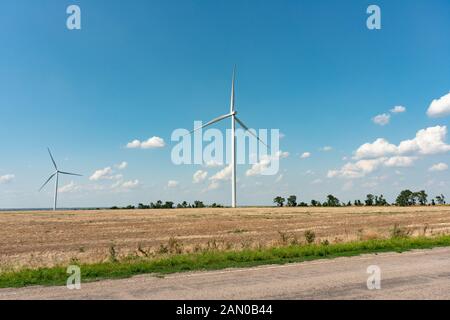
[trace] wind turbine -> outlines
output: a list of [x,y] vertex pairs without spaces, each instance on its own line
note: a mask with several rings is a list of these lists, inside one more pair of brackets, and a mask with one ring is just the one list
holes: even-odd
[[56,171],[53,173],[41,187],[39,190],[40,191],[44,188],[51,179],[56,176],[55,184],[54,203],[53,210],[56,211],[57,205],[58,186],[59,174],[66,175],[79,176],[83,176],[79,174],[78,174],[61,171],[58,168],[49,148],[47,148],[49,154],[54,167]]
[[232,208],[236,208],[236,169],[236,121],[244,129],[254,136],[259,141],[267,147],[269,146],[265,143],[256,135],[237,117],[237,113],[235,109],[235,85],[236,65],[233,70],[231,92],[230,113],[223,115],[212,120],[208,122],[202,126],[194,129],[188,134],[191,134],[196,131],[228,118],[231,118],[231,165],[232,179],[231,183],[232,193]]

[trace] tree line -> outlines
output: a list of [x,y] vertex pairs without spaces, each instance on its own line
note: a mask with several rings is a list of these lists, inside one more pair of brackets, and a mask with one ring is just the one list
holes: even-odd
[[368,194],[364,201],[359,200],[345,202],[341,202],[338,198],[332,195],[328,195],[325,201],[321,202],[316,200],[311,200],[309,204],[304,202],[297,203],[297,196],[293,195],[286,198],[278,196],[273,199],[273,202],[279,207],[287,206],[288,207],[329,207],[352,206],[385,206],[394,205],[398,206],[431,205],[446,205],[445,196],[442,194],[437,196],[429,202],[427,193],[423,190],[416,192],[407,189],[400,192],[394,203],[390,204],[388,202],[383,195],[379,195]]
[[124,209],[128,210],[129,209],[163,209],[186,208],[204,208],[208,207],[213,208],[220,208],[224,207],[220,204],[214,203],[210,205],[205,205],[202,201],[196,200],[192,204],[185,201],[178,203],[175,207],[175,203],[171,201],[164,201],[159,200],[154,203],[147,204],[139,203],[137,207],[133,205],[129,205],[125,207],[120,207],[114,206],[109,209],[115,210]]

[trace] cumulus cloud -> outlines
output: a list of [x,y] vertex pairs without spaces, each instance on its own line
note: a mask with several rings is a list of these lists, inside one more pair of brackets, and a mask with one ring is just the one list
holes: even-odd
[[215,181],[223,181],[231,179],[232,167],[233,166],[229,165],[227,166],[215,174],[211,177],[210,176],[210,180]]
[[326,152],[331,151],[333,148],[330,146],[325,146],[323,147],[319,150]]
[[266,155],[261,157],[260,161],[252,165],[250,169],[246,171],[246,176],[253,176],[260,175],[267,170],[271,166],[272,162],[272,161],[281,159],[286,158],[289,156],[289,152],[278,151],[275,155]]
[[60,193],[69,193],[77,191],[81,188],[75,184],[72,180],[70,183],[59,188],[58,191]]
[[436,126],[423,129],[418,131],[415,138],[413,139],[401,141],[398,146],[390,143],[386,140],[381,138],[376,140],[372,143],[368,143],[364,144],[357,149],[355,153],[355,159],[374,158],[385,156],[398,155],[413,154],[428,155],[442,153],[450,151],[450,145],[446,144],[445,141],[447,133],[447,126]]
[[128,164],[128,163],[124,161],[122,162],[121,163],[116,165],[116,166],[119,170],[123,170],[123,169],[127,168]]
[[202,182],[207,178],[208,172],[201,170],[199,170],[195,172],[193,176],[193,183],[200,183]]
[[440,171],[444,171],[448,169],[448,165],[445,163],[441,163],[443,162],[432,165],[429,169],[429,171],[433,172]]
[[395,114],[400,113],[406,112],[406,108],[403,106],[396,106],[390,110],[390,112]]
[[392,154],[395,154],[397,151],[397,146],[390,144],[386,139],[380,138],[371,143],[366,143],[362,145],[356,150],[355,154],[355,158],[357,159],[370,158],[374,158]]
[[412,166],[417,157],[399,156],[393,156],[395,157],[391,157],[386,160],[385,160],[383,164],[387,167],[408,167]]
[[331,178],[338,177],[350,179],[361,178],[373,172],[381,167],[387,167],[391,168],[395,167],[408,167],[412,166],[417,157],[397,156],[391,157],[383,157],[375,159],[365,159],[354,162],[349,162],[337,170],[329,170],[326,177]]
[[155,136],[154,136],[145,141],[135,140],[134,140],[126,145],[127,148],[134,149],[141,148],[139,149],[144,149],[161,148],[165,146],[165,143],[163,139],[159,137]]
[[179,186],[179,182],[174,180],[169,180],[167,186],[169,188],[175,188]]
[[341,169],[337,170],[332,170],[328,171],[327,176],[329,178],[339,177],[346,178],[361,178],[377,169],[387,158],[382,158],[380,159],[360,160],[354,163],[350,162],[344,165]]
[[122,183],[121,186],[122,187],[126,189],[133,189],[139,186],[140,184],[139,180],[135,179],[137,180],[133,180],[127,181]]
[[392,117],[388,114],[384,113],[376,116],[372,119],[373,122],[378,125],[383,126],[387,125],[390,121],[390,117]]
[[441,117],[446,116],[450,114],[450,91],[448,94],[438,99],[433,100],[430,105],[427,111],[427,115],[430,117]]
[[15,175],[11,174],[5,174],[7,175],[0,176],[0,184],[4,184],[12,182],[15,178]]
[[112,168],[110,167],[105,167],[107,168],[97,170],[90,176],[89,180],[93,181],[106,180],[118,180],[122,178],[123,176],[120,174],[114,175],[114,172]]
[[305,159],[310,157],[311,155],[311,153],[309,152],[304,152],[300,157],[301,159]]
[[204,165],[205,167],[210,168],[220,167],[224,165],[222,164],[224,163],[212,160],[205,162]]

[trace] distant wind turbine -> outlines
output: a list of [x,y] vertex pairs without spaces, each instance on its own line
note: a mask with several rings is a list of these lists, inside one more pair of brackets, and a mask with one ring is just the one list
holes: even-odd
[[266,143],[265,143],[256,135],[236,116],[237,112],[235,110],[235,83],[236,67],[234,67],[233,71],[231,92],[230,113],[223,115],[212,120],[208,122],[202,126],[194,129],[188,134],[191,134],[196,131],[209,126],[222,120],[229,118],[231,118],[231,156],[232,180],[231,184],[232,190],[232,207],[236,208],[237,204],[236,197],[236,131],[236,122],[247,131],[263,144],[268,147]]
[[54,203],[53,209],[55,212],[57,208],[57,204],[58,186],[59,174],[66,175],[79,176],[83,176],[79,174],[78,174],[61,171],[58,168],[49,148],[47,148],[49,154],[54,167],[56,171],[53,173],[41,187],[39,190],[40,191],[44,188],[51,179],[56,176],[55,184]]

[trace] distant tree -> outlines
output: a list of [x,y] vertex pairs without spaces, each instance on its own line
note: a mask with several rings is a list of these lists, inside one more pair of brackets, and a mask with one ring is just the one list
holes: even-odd
[[120,208],[116,206],[114,206],[109,209],[113,210],[117,210]]
[[289,207],[293,207],[297,206],[297,201],[296,203],[297,197],[294,195],[292,195],[287,198],[287,206]]
[[411,191],[407,189],[402,191],[401,192],[396,199],[396,205],[401,206],[410,206],[415,204],[415,202],[414,193]]
[[352,205],[351,201],[348,201],[347,206],[352,206]]
[[355,200],[354,203],[355,206],[362,206],[363,205],[361,201],[362,200]]
[[210,206],[213,208],[221,208],[224,207],[220,204],[214,203]]
[[418,203],[423,206],[427,204],[427,198],[428,196],[424,190],[420,190],[422,191],[416,192],[414,194],[415,198],[416,198]]
[[125,207],[125,209],[130,210],[131,209],[135,209],[135,206],[131,205],[127,205],[129,206]]
[[280,196],[278,196],[274,198],[273,201],[275,203],[276,203],[278,207],[283,207],[285,200],[286,199]]
[[166,201],[164,205],[163,204],[163,208],[168,209],[172,209],[174,204],[172,201]]
[[319,201],[315,200],[311,200],[311,206],[316,207],[321,206],[321,203]]
[[185,201],[183,201],[181,205],[183,209],[184,208],[187,208],[189,206],[187,202]]
[[439,205],[442,205],[446,204],[445,200],[445,196],[442,194],[437,196],[436,195],[436,200]]
[[375,197],[373,194],[369,194],[366,196],[365,205],[368,206],[372,206],[374,205],[374,201]]
[[204,208],[205,206],[203,202],[198,200],[194,201],[194,207],[197,208]]
[[324,203],[325,206],[325,204],[330,207],[336,207],[340,206],[340,203],[339,199],[334,196],[330,194],[330,195],[327,196],[327,201]]
[[388,205],[387,200],[382,196],[384,195],[380,195],[380,196],[375,198],[375,205],[378,206],[386,206]]
[[302,202],[297,205],[300,207],[308,207],[308,204],[304,202]]
[[435,201],[433,198],[431,201],[431,205],[434,206],[436,205]]

